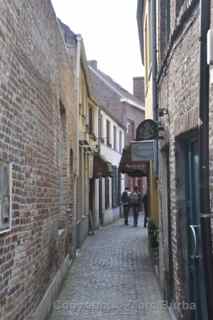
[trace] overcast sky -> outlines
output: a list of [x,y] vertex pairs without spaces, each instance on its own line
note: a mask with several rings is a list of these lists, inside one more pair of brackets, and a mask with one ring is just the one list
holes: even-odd
[[98,61],[98,67],[113,78],[126,89],[132,92],[132,78],[135,76],[140,76],[143,72],[140,55],[136,18],[136,12],[137,0],[52,0],[57,16],[65,23],[76,33],[80,33],[83,37],[86,49],[87,59],[93,59]]

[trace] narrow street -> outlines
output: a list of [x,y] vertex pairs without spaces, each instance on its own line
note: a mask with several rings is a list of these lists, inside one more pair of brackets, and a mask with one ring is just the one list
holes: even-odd
[[142,227],[142,220],[137,228],[133,228],[131,222],[129,226],[124,226],[121,220],[117,223],[99,230],[94,236],[88,238],[84,244],[80,253],[74,262],[64,284],[58,299],[55,304],[49,320],[84,320],[88,319],[93,320],[116,320],[120,319],[125,320],[165,320],[170,319],[166,311],[162,306],[162,300],[156,279],[153,272],[147,249],[147,230]]

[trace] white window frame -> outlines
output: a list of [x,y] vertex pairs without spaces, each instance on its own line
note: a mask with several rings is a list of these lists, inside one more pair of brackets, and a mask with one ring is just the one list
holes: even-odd
[[121,130],[119,130],[119,153],[121,154],[122,153],[123,145],[123,134]]
[[8,227],[4,229],[0,229],[0,234],[4,234],[10,232],[12,229],[12,176],[13,164],[12,162],[8,163],[7,161],[1,160],[0,161],[7,163],[9,166],[9,198],[10,196],[9,204],[10,208],[9,209],[9,225]]

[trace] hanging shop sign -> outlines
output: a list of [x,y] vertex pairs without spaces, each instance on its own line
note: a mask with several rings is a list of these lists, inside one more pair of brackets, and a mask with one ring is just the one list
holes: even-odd
[[143,141],[139,142],[131,143],[131,160],[136,162],[139,161],[151,161],[155,159],[156,142],[153,140],[149,140],[147,141]]
[[133,162],[131,159],[131,145],[127,145],[123,150],[123,151],[119,167],[119,171],[132,177],[141,177],[148,176],[149,171],[149,167],[148,162],[141,161]]
[[153,140],[157,139],[158,137],[158,123],[150,119],[146,119],[148,120],[144,120],[138,127],[136,133],[136,141]]

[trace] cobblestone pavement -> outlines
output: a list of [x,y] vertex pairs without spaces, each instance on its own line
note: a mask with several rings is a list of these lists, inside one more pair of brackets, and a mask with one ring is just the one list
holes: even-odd
[[147,244],[147,231],[142,226],[142,220],[137,228],[132,227],[132,225],[124,226],[122,221],[110,226],[106,227],[96,232],[95,236],[89,237],[84,244],[67,277],[60,295],[54,306],[49,320],[156,320],[168,320],[170,319],[163,304],[158,285],[152,269],[148,255]]

